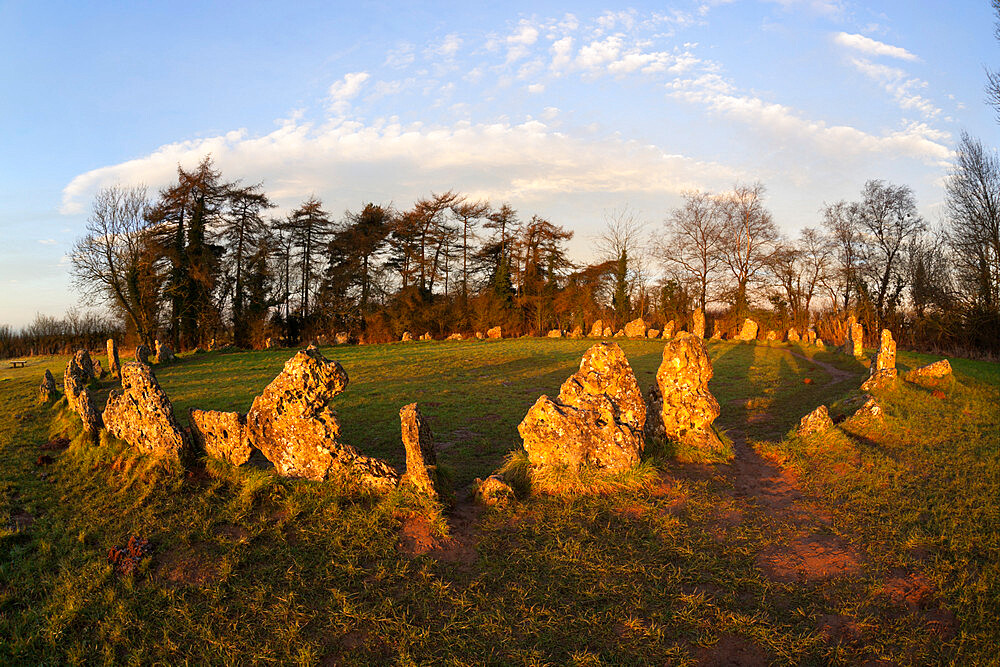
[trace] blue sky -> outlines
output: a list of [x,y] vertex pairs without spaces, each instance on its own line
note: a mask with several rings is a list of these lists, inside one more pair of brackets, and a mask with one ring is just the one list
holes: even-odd
[[684,189],[724,190],[739,181],[762,181],[777,223],[788,236],[819,223],[823,203],[855,197],[869,177],[911,185],[926,219],[938,223],[951,153],[963,129],[996,147],[1000,132],[983,100],[984,66],[1000,67],[989,1],[861,3],[844,0],[694,0],[660,4],[437,3],[415,8],[409,3],[168,3],[0,2],[0,322],[23,326],[39,312],[58,316],[79,302],[69,280],[66,254],[83,229],[95,190],[116,183],[144,183],[153,191],[172,181],[178,163],[189,167],[211,152],[226,178],[261,182],[286,210],[314,193],[335,213],[373,201],[408,206],[417,197],[451,188],[513,205],[526,216],[536,213],[576,231],[571,254],[583,261],[608,212],[628,205],[656,228]]

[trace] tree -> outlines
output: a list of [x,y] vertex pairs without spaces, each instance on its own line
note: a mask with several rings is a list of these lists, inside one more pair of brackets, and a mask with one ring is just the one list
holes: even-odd
[[474,238],[475,228],[479,222],[490,214],[490,206],[488,202],[482,201],[471,202],[465,199],[456,201],[451,207],[452,213],[461,224],[462,244],[462,281],[461,294],[463,299],[467,297],[468,291],[469,268],[468,263],[470,244],[470,236]]
[[704,312],[709,298],[709,287],[721,264],[720,252],[722,224],[718,199],[707,192],[689,191],[682,194],[684,202],[682,206],[674,209],[669,213],[665,223],[667,234],[665,241],[658,242],[655,247],[660,260],[665,266],[677,268],[697,296],[700,307]]
[[988,151],[980,141],[963,132],[956,154],[954,167],[946,182],[947,238],[953,253],[960,291],[967,303],[988,312],[1000,313],[1000,160],[995,152]]
[[839,265],[838,271],[830,274],[825,284],[831,293],[831,298],[835,307],[842,303],[842,309],[846,311],[850,305],[853,290],[858,282],[858,269],[861,260],[863,241],[859,223],[857,206],[844,201],[825,206],[823,223],[827,230],[833,247],[833,252]]
[[752,185],[738,185],[721,199],[722,228],[720,246],[721,262],[727,267],[735,283],[730,300],[738,317],[744,317],[749,311],[749,288],[763,277],[764,271],[768,265],[773,245],[779,235],[770,213],[763,205],[764,186],[758,182]]
[[778,243],[773,252],[770,266],[784,294],[784,300],[788,305],[791,317],[797,326],[808,326],[812,301],[817,291],[828,275],[831,252],[830,240],[812,228],[806,228],[801,231],[799,240],[795,244],[784,242]]
[[262,183],[252,186],[231,188],[228,194],[228,210],[221,222],[221,236],[228,245],[234,278],[232,309],[232,321],[234,340],[238,346],[246,346],[249,331],[246,326],[245,307],[245,275],[247,271],[248,258],[255,257],[262,241],[267,233],[267,226],[260,213],[275,206],[262,191]]
[[558,281],[565,271],[573,266],[566,256],[564,243],[573,237],[573,233],[538,216],[533,216],[531,220],[522,230],[520,243],[523,262],[519,272],[519,291],[520,299],[533,320],[533,327],[536,332],[541,332],[555,313],[554,302],[558,289]]
[[151,242],[151,229],[147,221],[149,205],[145,187],[128,187],[117,185],[101,190],[96,194],[91,215],[88,219],[85,235],[77,241],[71,254],[72,271],[75,283],[84,294],[109,302],[113,307],[122,312],[142,343],[150,347],[155,339],[161,278],[155,268],[155,252]]
[[314,284],[316,259],[316,254],[324,247],[333,225],[328,213],[322,209],[322,202],[313,195],[300,206],[289,214],[286,220],[280,223],[280,227],[288,232],[289,236],[290,249],[297,252],[299,276],[299,312],[304,319],[310,316],[310,294],[318,290]]
[[614,262],[612,306],[619,325],[628,320],[632,312],[632,295],[634,288],[638,285],[641,272],[641,253],[645,223],[639,219],[636,213],[626,206],[622,209],[605,213],[605,229],[597,239],[596,248],[604,260]]
[[[987,83],[986,87],[987,101],[994,109],[996,114],[996,118],[1000,123],[1000,70],[994,70],[986,69]],[[994,25],[994,35],[1000,41],[1000,0],[992,0],[992,6],[999,20]]]
[[906,278],[905,249],[925,228],[925,223],[918,214],[912,190],[907,186],[896,186],[880,180],[868,180],[862,191],[862,199],[855,207],[862,234],[863,248],[860,274],[867,292],[872,297],[876,320],[876,327],[881,328],[886,323],[888,315],[896,309],[907,282]]

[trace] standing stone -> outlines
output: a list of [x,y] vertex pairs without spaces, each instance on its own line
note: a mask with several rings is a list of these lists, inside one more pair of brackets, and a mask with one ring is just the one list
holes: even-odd
[[863,337],[864,333],[862,325],[857,321],[853,315],[849,319],[848,337],[844,347],[845,353],[852,354],[854,357],[859,358],[864,356],[863,347]]
[[613,336],[613,332],[611,328],[609,327],[605,327],[603,331],[603,335],[602,337],[606,338],[610,338]]
[[107,373],[103,368],[99,359],[95,359],[93,362],[95,379],[102,379],[106,377]]
[[502,339],[502,329],[500,326],[496,326],[487,330],[487,338],[492,339]]
[[208,455],[228,462],[237,466],[244,464],[250,459],[251,447],[245,433],[245,417],[237,412],[224,412],[189,409],[189,417],[192,437],[195,443],[203,448]]
[[800,341],[800,336],[796,328],[793,327],[788,330],[786,340],[791,343],[796,343]]
[[811,328],[806,331],[805,336],[806,342],[809,344],[815,344],[817,339],[817,335],[814,329]]
[[943,359],[938,361],[912,370],[906,373],[904,377],[906,381],[926,387],[935,387],[947,378],[952,377],[952,367],[947,359]]
[[58,397],[58,390],[52,373],[47,368],[46,370],[39,388],[39,403],[46,403],[53,400]]
[[585,464],[610,471],[625,470],[637,464],[644,445],[643,436],[646,408],[636,378],[621,348],[615,343],[602,342],[591,347],[581,361],[580,369],[563,383],[557,401],[541,395],[518,427],[531,463],[537,466],[566,466],[574,470]]
[[96,434],[103,425],[101,414],[97,409],[93,399],[93,396],[89,388],[83,388],[78,395],[76,400],[77,412],[80,417],[84,427],[85,431],[91,434]]
[[477,340],[482,340],[486,337],[485,336],[482,331],[476,331],[475,336]]
[[402,335],[401,340],[403,342],[411,342],[413,339],[412,335],[409,331],[405,331]]
[[583,337],[583,333],[582,326],[576,325],[572,330],[569,335],[570,338],[575,339],[580,339]]
[[94,369],[89,353],[85,350],[78,350],[68,362],[64,374],[64,390],[70,409],[80,416],[88,430],[96,432],[96,428],[92,428],[94,424],[92,399],[86,389],[89,382],[94,379]]
[[655,329],[651,329],[647,331],[647,339],[656,339],[660,337],[661,331]]
[[713,323],[713,333],[711,337],[712,340],[722,340],[722,330],[719,321],[715,320]]
[[604,330],[604,324],[601,319],[597,319],[593,324],[590,330],[589,336],[593,338],[598,338],[603,336]]
[[462,334],[458,333],[454,333],[449,335],[446,339],[446,341],[459,341],[463,340],[463,338]]
[[558,329],[553,329],[548,332],[547,335],[548,338],[562,338],[563,336],[562,331]]
[[662,338],[667,339],[673,337],[675,329],[675,320],[670,320],[664,327],[662,334]]
[[701,308],[697,308],[692,314],[692,324],[691,331],[692,335],[700,339],[704,339],[705,329],[705,317]]
[[724,445],[711,425],[720,413],[719,404],[708,388],[708,382],[713,376],[713,370],[704,341],[684,331],[665,345],[660,366],[656,376],[656,384],[650,389],[650,406],[649,433],[662,436],[694,448],[716,452],[724,450]]
[[891,332],[887,329],[883,329],[880,336],[880,344],[878,350],[872,359],[868,378],[862,385],[862,390],[869,391],[877,387],[884,387],[892,384],[897,376],[897,372],[895,364],[896,358],[896,344],[892,337]]
[[335,336],[336,344],[341,345],[348,344],[350,341],[350,334],[347,332],[337,332]]
[[413,486],[419,491],[433,498],[438,497],[430,468],[436,467],[436,453],[432,435],[415,402],[400,408],[400,416],[402,440],[406,454],[406,470],[400,481]]
[[818,338],[817,338],[815,342],[816,347],[821,350],[826,350],[825,345],[822,339]]
[[366,486],[382,490],[393,488],[398,480],[398,473],[386,463],[360,454],[351,446],[337,441],[340,435],[340,425],[331,405],[332,399],[347,387],[348,376],[337,362],[328,360],[315,348],[299,352],[286,362],[282,371],[254,400],[247,418],[247,434],[251,444],[259,449],[281,475],[322,481],[334,472],[345,472]]
[[421,335],[419,339],[421,341],[428,341],[433,340],[432,336],[429,332],[425,332],[425,334]]
[[267,337],[264,345],[265,349],[271,349],[274,347],[274,343],[272,337]]
[[176,422],[170,400],[162,390],[149,366],[135,362],[122,364],[121,371],[122,389],[111,391],[103,417],[105,426],[112,435],[128,443],[140,452],[158,457],[178,457],[186,446],[184,434]]
[[636,318],[636,319],[626,324],[624,328],[624,335],[629,338],[644,338],[646,335],[646,324],[642,318]]
[[773,330],[768,330],[766,335],[765,337],[767,341],[776,341],[777,339],[777,332]]
[[800,437],[805,437],[812,434],[823,432],[833,427],[833,422],[825,405],[821,405],[813,411],[801,418],[800,423],[796,430],[796,434]]
[[119,357],[118,348],[115,339],[108,339],[107,344],[107,351],[109,362],[109,372],[115,377],[120,377],[120,369],[121,365]]
[[97,377],[95,371],[93,362],[87,350],[77,350],[74,355],[72,362],[82,375],[84,383],[89,382]]
[[742,341],[749,341],[756,340],[758,333],[758,324],[753,320],[749,318],[745,319],[738,337]]
[[176,361],[176,357],[171,349],[159,340],[155,340],[156,354],[156,363],[161,364],[168,364]]

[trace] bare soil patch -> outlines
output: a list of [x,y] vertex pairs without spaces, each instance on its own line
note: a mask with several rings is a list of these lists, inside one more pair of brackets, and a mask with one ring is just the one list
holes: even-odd
[[154,572],[155,579],[164,584],[178,586],[204,586],[220,581],[218,563],[207,553],[204,546],[195,544],[175,547],[164,552],[155,558],[157,562]]
[[698,653],[698,666],[703,667],[763,667],[774,663],[774,656],[747,638],[734,635],[723,635],[714,646],[701,649]]

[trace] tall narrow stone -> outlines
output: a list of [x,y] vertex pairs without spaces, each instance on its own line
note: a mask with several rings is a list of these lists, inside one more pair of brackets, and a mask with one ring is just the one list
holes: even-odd
[[670,320],[664,327],[662,334],[662,339],[668,339],[673,337],[675,328],[675,320]]
[[46,370],[39,388],[39,403],[46,403],[54,399],[58,396],[58,390],[52,373],[47,368]]
[[111,391],[103,417],[104,425],[111,434],[143,453],[159,457],[176,457],[186,448],[186,439],[175,419],[171,402],[159,385],[150,366],[136,362],[122,364],[121,377],[122,389]]
[[739,334],[739,340],[748,341],[756,340],[758,333],[758,324],[753,320],[749,318],[746,318],[743,323],[742,327]]
[[599,319],[594,322],[590,330],[589,336],[593,338],[597,338],[602,337],[604,330],[604,323]]
[[869,376],[862,385],[862,390],[869,391],[878,387],[884,387],[890,385],[897,376],[897,370],[895,365],[896,353],[896,344],[889,330],[883,329],[880,336],[880,344],[878,349],[871,361]]
[[697,308],[692,314],[692,326],[691,331],[692,335],[700,339],[704,339],[705,329],[705,317],[701,308]]
[[429,427],[420,413],[416,403],[411,403],[400,409],[401,435],[406,454],[406,470],[401,479],[401,483],[406,483],[414,487],[421,492],[433,497],[437,496],[434,482],[429,467],[436,466],[436,453],[432,435]]
[[107,351],[109,362],[109,372],[115,377],[120,377],[120,371],[121,365],[119,357],[117,342],[113,338],[107,340]]
[[649,433],[663,436],[694,448],[715,452],[723,450],[724,445],[711,425],[720,413],[719,404],[708,388],[708,382],[713,376],[713,370],[704,341],[690,334],[683,332],[665,345],[661,364],[657,372],[656,381],[650,392],[649,416],[647,421]]

